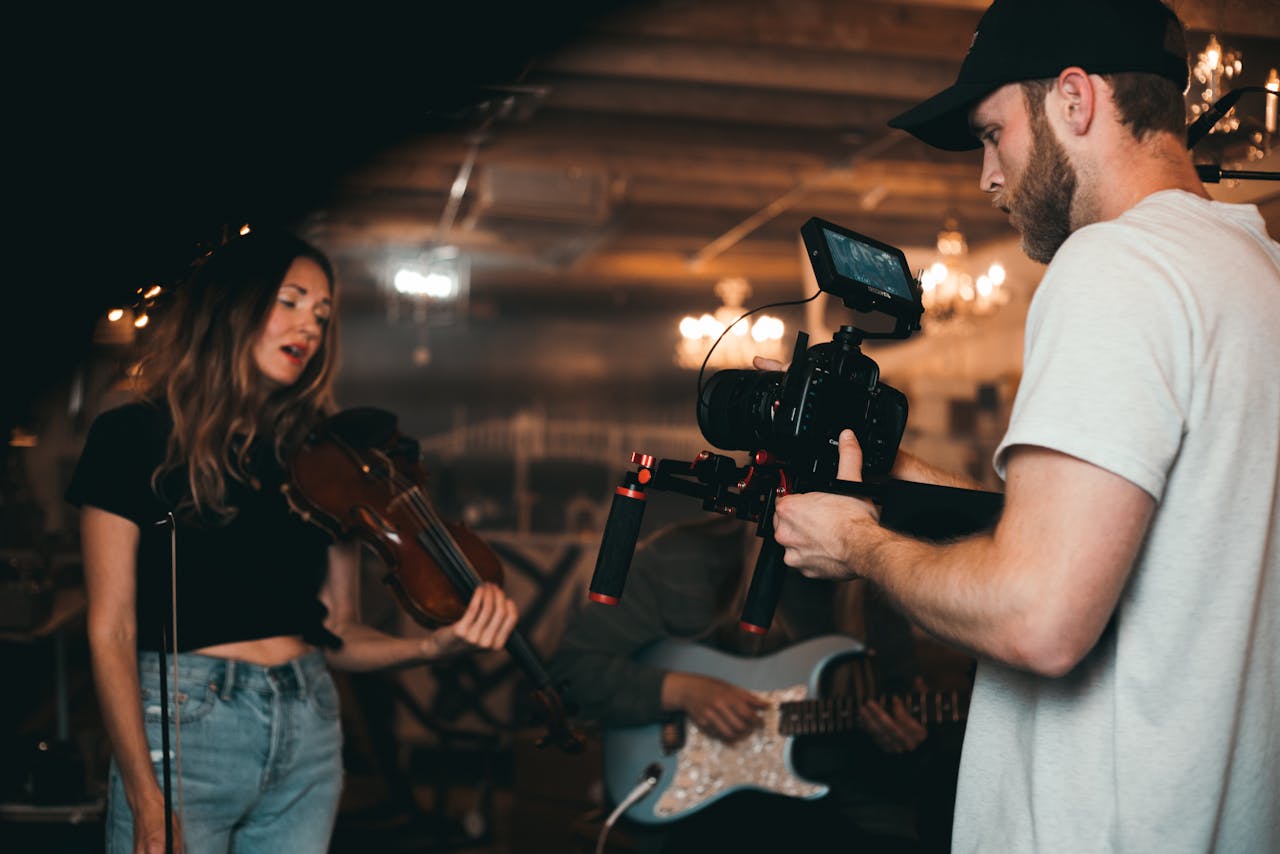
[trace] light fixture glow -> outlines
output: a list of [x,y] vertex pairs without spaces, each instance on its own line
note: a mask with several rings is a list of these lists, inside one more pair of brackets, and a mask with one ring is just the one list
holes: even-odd
[[999,263],[992,263],[986,271],[975,279],[969,271],[968,246],[964,235],[954,217],[948,216],[935,244],[939,255],[920,275],[922,301],[925,308],[924,323],[927,329],[942,331],[953,328],[958,329],[965,327],[967,318],[990,313],[1008,301],[1009,296],[1003,288],[1006,278],[1005,268]]
[[750,288],[744,279],[722,279],[714,288],[723,303],[714,313],[704,313],[699,317],[685,316],[678,323],[680,339],[677,343],[675,358],[678,365],[698,370],[710,351],[709,367],[739,367],[751,364],[752,357],[757,355],[780,360],[786,355],[781,351],[780,340],[785,332],[782,320],[768,315],[745,317],[744,299],[750,294]]

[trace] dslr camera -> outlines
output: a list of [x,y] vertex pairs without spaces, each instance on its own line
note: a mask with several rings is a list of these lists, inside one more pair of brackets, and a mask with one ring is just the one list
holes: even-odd
[[[930,534],[951,535],[986,525],[1001,506],[997,495],[910,483],[888,478],[906,425],[908,406],[903,393],[879,381],[879,367],[859,349],[864,339],[905,339],[920,328],[921,292],[900,249],[818,218],[809,218],[800,231],[820,289],[841,299],[854,317],[827,342],[808,348],[808,335],[798,334],[791,362],[785,371],[723,370],[712,375],[698,393],[697,420],[704,437],[717,448],[750,452],[745,466],[725,455],[703,450],[693,461],[661,459],[637,451],[630,458],[636,469],[626,473],[614,494],[590,588],[589,598],[604,605],[619,603],[643,517],[647,489],[672,490],[702,500],[704,509],[754,522],[764,541],[740,619],[741,629],[763,635],[769,628],[786,571],[782,550],[773,539],[773,513],[775,498],[789,493],[819,491],[858,496],[882,503],[882,524],[906,516],[900,508],[942,508],[943,524],[931,526]],[[863,482],[838,481],[838,436],[844,428],[853,428],[864,453]],[[952,509],[970,504],[978,514],[957,522]],[[922,526],[917,522],[899,529],[918,534]]]
[[705,438],[719,449],[764,452],[785,464],[789,492],[826,485],[835,478],[838,463],[837,438],[842,429],[852,428],[864,453],[864,480],[889,474],[906,425],[908,404],[903,393],[879,381],[879,366],[859,350],[866,338],[906,338],[919,328],[922,309],[918,291],[901,250],[814,217],[800,229],[820,289],[837,296],[855,313],[855,323],[841,326],[831,341],[807,348],[808,334],[798,334],[792,360],[786,371],[725,370],[715,373],[699,391],[696,419]]

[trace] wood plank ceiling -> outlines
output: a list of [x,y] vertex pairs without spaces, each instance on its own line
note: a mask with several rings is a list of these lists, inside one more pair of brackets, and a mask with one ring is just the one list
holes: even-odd
[[[799,288],[798,227],[811,214],[828,218],[923,256],[947,217],[955,217],[974,247],[1013,236],[1008,224],[977,186],[977,155],[937,152],[884,125],[888,118],[950,83],[986,2],[982,0],[652,0],[625,3],[587,23],[584,32],[533,56],[521,74],[482,89],[470,103],[427,132],[391,143],[341,179],[338,193],[308,219],[308,233],[336,255],[357,300],[384,288],[389,263],[439,245],[456,245],[471,258],[473,298],[515,305],[530,301],[606,306],[622,292],[643,293],[650,304],[679,303],[725,276],[746,276],[759,299],[795,297]],[[1280,38],[1280,5],[1267,0],[1187,0],[1175,5],[1201,43],[1206,30],[1241,33],[1252,47],[1246,77],[1266,74],[1258,60],[1274,63]]]

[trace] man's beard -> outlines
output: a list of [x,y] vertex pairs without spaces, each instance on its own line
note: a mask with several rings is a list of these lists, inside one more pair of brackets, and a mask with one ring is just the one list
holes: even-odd
[[1072,232],[1071,211],[1077,188],[1077,175],[1061,145],[1053,135],[1041,110],[1032,110],[1031,125],[1035,142],[1020,181],[1015,185],[1008,186],[994,201],[997,206],[1010,211],[1010,221],[1021,234],[1021,248],[1032,260],[1047,264]]

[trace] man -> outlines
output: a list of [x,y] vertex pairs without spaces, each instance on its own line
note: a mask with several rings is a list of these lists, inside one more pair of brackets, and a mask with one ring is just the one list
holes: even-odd
[[[955,85],[890,122],[940,149],[983,149],[982,186],[1010,216],[1030,257],[1050,262],[1028,313],[1023,376],[1008,430],[993,460],[1006,485],[1005,512],[993,531],[946,545],[922,543],[878,527],[875,507],[850,498],[818,493],[785,497],[777,502],[776,535],[790,565],[815,578],[865,577],[881,587],[918,625],[980,658],[961,767],[954,839],[956,851],[1280,851],[1280,777],[1274,767],[1280,736],[1280,392],[1280,251],[1255,208],[1210,202],[1185,149],[1182,92],[1187,82],[1186,48],[1177,18],[1156,0],[996,0],[982,18]],[[857,479],[862,458],[851,432],[840,436],[841,478]],[[902,478],[942,481],[941,474],[906,456],[894,470]]]

